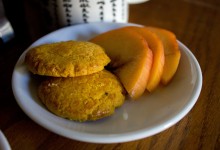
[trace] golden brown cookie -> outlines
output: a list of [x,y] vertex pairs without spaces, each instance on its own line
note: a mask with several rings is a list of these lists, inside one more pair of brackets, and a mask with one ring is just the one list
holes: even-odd
[[52,77],[47,80],[43,81],[39,87],[38,95],[41,100],[47,107],[50,111],[57,115],[71,120],[84,121],[91,120],[95,120],[112,115],[114,112],[115,108],[121,106],[123,103],[125,98],[124,94],[124,90],[122,86],[115,75],[105,70],[98,72],[93,74],[71,78],[56,78]]
[[35,74],[42,75],[58,77],[73,77],[77,76],[86,75],[100,71],[104,69],[104,68],[110,61],[109,57],[105,53],[103,49],[99,46],[93,43],[88,42],[76,41],[67,41],[65,42],[61,42],[41,45],[33,48],[28,51],[25,58],[25,61],[30,71]]

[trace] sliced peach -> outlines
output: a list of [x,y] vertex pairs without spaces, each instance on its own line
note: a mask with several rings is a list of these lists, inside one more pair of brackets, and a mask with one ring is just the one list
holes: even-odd
[[164,29],[152,27],[146,27],[153,32],[158,35],[158,37],[162,40],[164,47],[165,57],[165,61],[164,70],[161,78],[161,82],[166,85],[167,84],[168,84],[173,77],[178,67],[181,55],[180,52],[175,34],[174,34],[171,32]]
[[136,32],[144,37],[147,42],[150,49],[152,50],[153,54],[153,60],[152,67],[150,72],[150,76],[146,86],[147,90],[151,92],[157,87],[161,80],[162,72],[163,74],[164,60],[164,50],[162,42],[158,36],[154,33],[146,28],[142,27],[128,26],[130,27],[126,27],[126,28]]
[[146,78],[148,78],[151,69],[152,59],[152,53],[147,44],[146,40],[142,36],[135,32],[124,28],[116,29],[99,35],[90,40],[90,41],[95,43],[103,47],[110,58],[111,59],[110,66],[113,71],[119,78],[131,98],[136,99],[142,95],[145,90],[146,85],[147,81]]

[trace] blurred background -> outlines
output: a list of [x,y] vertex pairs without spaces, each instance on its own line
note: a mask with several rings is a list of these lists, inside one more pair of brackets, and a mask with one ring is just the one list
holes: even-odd
[[[45,3],[48,1],[46,0],[2,0],[5,8],[5,14],[11,23],[13,28],[15,32],[16,37],[21,41],[32,42],[37,39],[49,32],[53,31],[57,27],[51,26],[51,22],[49,16],[45,14],[45,10],[40,8],[40,3]],[[146,25],[162,27],[167,29],[173,31],[178,34],[179,31],[175,31],[175,26],[181,25],[182,22],[187,21],[182,18],[175,17],[176,14],[172,14],[177,10],[181,10],[179,12],[180,14],[183,5],[188,9],[187,3],[192,3],[187,0],[171,0],[167,1],[155,0],[150,0],[150,1],[140,4],[129,5],[130,14],[129,18],[129,22],[141,24]],[[173,3],[168,5],[167,3]],[[155,10],[151,10],[152,7]],[[167,13],[160,13],[165,12]],[[169,9],[169,11],[166,10]]]

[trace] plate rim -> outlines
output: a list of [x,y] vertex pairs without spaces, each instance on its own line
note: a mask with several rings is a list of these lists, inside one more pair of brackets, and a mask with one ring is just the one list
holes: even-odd
[[[34,114],[30,112],[26,108],[23,104],[18,94],[17,88],[15,87],[16,79],[16,75],[15,70],[17,65],[18,66],[24,54],[29,48],[28,48],[22,53],[17,62],[13,71],[12,78],[12,90],[15,98],[17,102],[20,107],[25,113],[28,116],[36,123],[40,125],[48,130],[53,132],[59,135],[72,139],[85,142],[96,143],[112,143],[127,142],[136,140],[148,137],[154,135],[163,131],[172,126],[182,119],[185,115],[186,116],[193,107],[198,99],[202,88],[202,74],[201,69],[197,60],[193,54],[184,44],[179,41],[178,40],[178,45],[179,45],[181,52],[181,54],[183,50],[189,58],[194,64],[198,75],[195,86],[196,85],[190,97],[192,100],[188,101],[184,109],[177,113],[178,115],[163,122],[163,123],[149,129],[147,128],[142,129],[130,132],[123,133],[117,134],[102,134],[86,133],[74,130],[70,133],[69,130],[61,128],[60,126],[48,124],[43,118],[43,120],[38,117]],[[68,30],[69,28],[73,28],[77,26],[83,26],[96,25],[96,24],[100,25],[100,23],[90,23],[88,24],[84,24],[68,27],[62,28],[52,32],[40,38],[30,45],[30,47],[42,39],[46,37],[51,34],[53,34],[58,31],[61,32],[60,30]],[[122,25],[135,25],[139,26],[141,25],[130,23],[101,23],[103,25],[109,25],[113,24],[120,27]],[[59,127],[59,130],[57,130],[57,127]]]

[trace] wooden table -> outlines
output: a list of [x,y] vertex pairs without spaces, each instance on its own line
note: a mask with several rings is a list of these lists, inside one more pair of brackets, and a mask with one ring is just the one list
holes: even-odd
[[[130,6],[130,16],[129,21],[135,23],[146,25],[161,27],[173,31],[176,35],[178,39],[182,42],[190,49],[197,59],[201,67],[203,76],[203,87],[199,99],[191,111],[180,121],[175,125],[164,131],[156,135],[132,142],[111,144],[98,144],[81,142],[65,138],[49,131],[40,126],[31,120],[20,108],[17,104],[13,95],[11,85],[11,77],[14,66],[18,58],[25,48],[35,40],[46,33],[33,30],[31,29],[37,25],[30,26],[30,22],[24,20],[25,18],[16,19],[16,17],[22,17],[25,11],[27,16],[31,14],[26,13],[30,8],[25,3],[24,7],[20,2],[26,2],[28,0],[18,1],[16,6],[10,6],[18,10],[17,15],[12,16],[12,12],[6,9],[8,15],[15,27],[17,34],[14,40],[0,48],[0,75],[1,83],[0,98],[1,102],[0,107],[0,127],[8,139],[12,149],[26,150],[39,149],[54,149],[52,150],[69,149],[110,150],[117,149],[128,150],[132,149],[157,150],[169,149],[172,150],[179,149],[188,150],[190,149],[195,150],[199,149],[209,150],[220,149],[220,60],[220,6],[219,0],[211,0],[207,1],[203,0],[151,0],[145,3]],[[5,0],[5,5],[9,8],[10,2]]]

